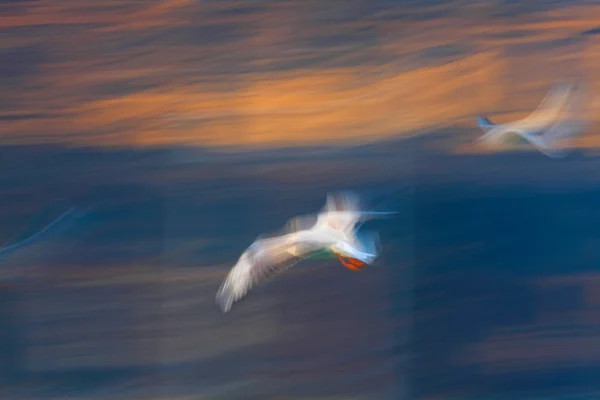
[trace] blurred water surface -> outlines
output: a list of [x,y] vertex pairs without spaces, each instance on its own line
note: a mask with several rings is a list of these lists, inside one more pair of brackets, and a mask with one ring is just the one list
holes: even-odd
[[[97,178],[77,180],[69,173],[55,175],[50,189],[22,180],[20,201],[11,203],[3,195],[2,217],[9,221],[2,234],[7,238],[54,198],[68,198],[88,211],[48,238],[3,259],[2,310],[2,375],[7,398],[79,397],[84,398],[182,398],[189,395],[258,398],[289,395],[309,398],[342,395],[364,398],[475,398],[490,395],[515,398],[591,393],[597,389],[595,265],[600,254],[593,244],[597,229],[595,207],[599,194],[592,171],[598,167],[599,159],[576,154],[560,163],[524,151],[497,155],[449,155],[430,149],[437,134],[338,151],[329,149],[326,159],[307,150],[288,160],[248,155],[238,162],[204,162],[200,151],[197,162],[177,162],[175,150],[159,152],[130,151],[98,162],[92,150],[76,164],[78,174]],[[214,294],[232,263],[257,234],[279,229],[289,217],[320,209],[327,191],[343,188],[358,190],[380,208],[400,210],[395,219],[372,221],[364,228],[380,230],[385,253],[375,266],[361,273],[351,273],[335,261],[319,260],[304,263],[250,295],[229,314],[221,315],[214,303]],[[46,172],[31,165],[31,181]],[[120,169],[117,183],[104,165]],[[55,153],[48,147],[47,154],[57,160],[71,153]],[[28,158],[29,147],[11,149]],[[141,164],[154,171],[151,176],[140,172]]]

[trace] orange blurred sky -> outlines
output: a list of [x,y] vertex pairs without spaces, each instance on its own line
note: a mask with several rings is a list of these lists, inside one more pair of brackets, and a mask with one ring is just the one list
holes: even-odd
[[[495,1],[468,2],[455,1],[392,2],[381,0],[354,0],[346,2],[288,1],[229,1],[187,0],[145,1],[38,0],[34,1],[0,3],[0,27],[3,32],[0,78],[3,91],[0,131],[1,144],[55,142],[74,145],[139,146],[174,144],[223,145],[262,145],[302,144],[345,139],[368,141],[390,135],[407,134],[442,125],[473,125],[474,114],[494,114],[499,121],[525,114],[534,108],[554,81],[583,75],[593,89],[600,64],[599,38],[600,8],[578,0],[550,10],[537,0],[524,5]],[[583,142],[594,146],[594,136],[587,136]]]

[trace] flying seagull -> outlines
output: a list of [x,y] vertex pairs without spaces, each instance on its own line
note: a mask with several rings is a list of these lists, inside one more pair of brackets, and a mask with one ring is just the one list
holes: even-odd
[[524,119],[503,124],[495,124],[485,117],[481,116],[477,118],[478,124],[485,134],[475,142],[483,142],[488,145],[495,146],[507,141],[517,135],[534,146],[542,153],[553,158],[560,158],[565,156],[567,152],[558,148],[557,144],[560,140],[570,138],[582,131],[585,127],[584,120],[575,114],[582,108],[583,97],[582,93],[575,93],[574,85],[564,84],[553,87],[542,102],[534,112]]
[[385,215],[394,214],[394,212],[366,212],[361,210],[360,200],[358,196],[349,192],[328,194],[326,205],[314,219],[309,216],[297,217],[288,222],[284,233],[278,236],[259,238],[244,251],[223,282],[216,295],[216,302],[224,313],[229,312],[233,304],[241,299],[254,287],[265,282],[303,260],[325,250],[334,253],[342,262],[345,267],[356,271],[368,264],[372,264],[379,255],[379,242],[377,233],[369,232],[357,236],[357,229],[366,220]]

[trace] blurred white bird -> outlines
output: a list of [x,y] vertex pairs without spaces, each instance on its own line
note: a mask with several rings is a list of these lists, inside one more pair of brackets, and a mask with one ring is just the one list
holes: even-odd
[[483,142],[489,145],[496,146],[516,135],[535,146],[539,151],[552,158],[562,157],[566,155],[566,151],[560,149],[556,146],[560,140],[570,138],[582,131],[585,127],[585,122],[582,117],[575,114],[582,109],[584,97],[582,93],[575,93],[574,85],[566,84],[553,87],[535,111],[526,118],[516,121],[503,124],[495,124],[485,117],[478,117],[478,125],[485,133],[475,142]]
[[359,238],[356,231],[362,222],[378,216],[393,214],[395,212],[361,212],[359,197],[352,193],[343,192],[335,194],[328,194],[326,206],[314,219],[307,216],[294,218],[287,225],[286,233],[279,236],[257,239],[240,257],[218,290],[216,297],[216,302],[224,312],[228,312],[234,303],[246,295],[253,287],[266,281],[294,265],[298,262],[324,250],[330,251],[339,257],[345,267],[356,271],[368,264],[372,264],[379,254],[378,234],[369,232]]

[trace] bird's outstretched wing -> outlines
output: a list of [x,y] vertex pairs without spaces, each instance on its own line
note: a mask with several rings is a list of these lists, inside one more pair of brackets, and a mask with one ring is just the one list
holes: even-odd
[[565,139],[571,139],[579,133],[583,131],[589,123],[588,116],[584,114],[588,107],[585,104],[588,99],[588,94],[584,88],[579,87],[577,91],[572,94],[569,100],[564,106],[560,117],[555,120],[542,135],[530,138],[531,142],[543,153],[550,157],[557,158],[564,157],[568,152],[568,150],[557,147],[557,143]]
[[317,219],[317,225],[322,226],[327,226],[338,231],[346,232],[352,229],[360,219],[361,204],[360,199],[357,195],[351,192],[340,192],[336,193],[328,193],[327,200],[325,205]]
[[560,84],[562,85],[557,85],[551,89],[534,112],[522,120],[514,122],[515,126],[525,131],[530,131],[535,132],[545,130],[555,122],[559,118],[563,109],[568,103],[573,90],[573,84]]
[[234,303],[244,297],[252,288],[269,280],[309,256],[322,247],[319,243],[297,239],[293,233],[285,236],[258,240],[243,253],[222,284],[217,293],[216,300],[223,312],[228,312]]
[[371,219],[396,214],[396,212],[363,211],[364,206],[359,196],[352,192],[339,192],[337,193],[331,193],[327,195],[327,201],[325,206],[317,218],[317,225],[322,227],[327,226],[331,228],[348,234],[353,232],[358,229],[362,222]]
[[580,89],[571,96],[568,103],[564,106],[562,118],[558,119],[543,135],[545,139],[553,142],[565,138],[571,137],[583,130],[589,122],[586,112],[589,107],[585,105],[589,100],[589,96],[585,88],[578,88]]

